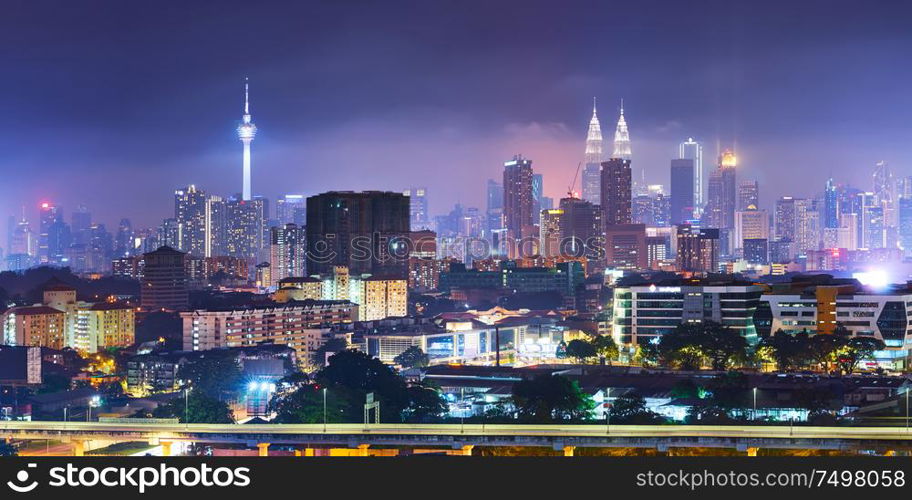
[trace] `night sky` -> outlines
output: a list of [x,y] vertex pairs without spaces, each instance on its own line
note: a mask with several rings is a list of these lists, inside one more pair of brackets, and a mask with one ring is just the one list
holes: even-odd
[[691,136],[705,143],[705,161],[714,162],[718,146],[736,148],[741,161],[739,177],[760,179],[762,206],[783,194],[812,196],[830,175],[868,190],[874,162],[888,160],[897,175],[912,175],[912,37],[909,2],[829,1],[592,1],[297,1],[293,2],[5,0],[0,18],[0,109],[2,113],[0,215],[18,214],[23,204],[34,215],[41,200],[58,202],[69,214],[79,202],[109,226],[128,216],[136,227],[152,226],[173,213],[173,189],[192,183],[208,191],[227,195],[241,190],[241,145],[234,130],[242,114],[244,76],[251,78],[251,112],[260,132],[253,144],[253,191],[273,198],[284,193],[312,194],[331,189],[402,189],[411,185],[427,185],[432,215],[446,212],[457,202],[484,209],[484,180],[501,176],[502,162],[518,152],[532,159],[535,171],[544,173],[546,194],[558,198],[565,192],[583,152],[592,96],[597,96],[605,138],[612,136],[619,100],[623,98],[632,141],[634,171],[645,168],[649,183],[668,183],[668,163],[680,141]]

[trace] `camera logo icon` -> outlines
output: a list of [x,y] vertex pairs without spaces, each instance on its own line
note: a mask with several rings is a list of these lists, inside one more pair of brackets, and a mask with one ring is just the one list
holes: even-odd
[[26,493],[35,489],[38,485],[38,481],[33,481],[30,483],[26,483],[29,481],[30,477],[29,473],[27,469],[35,468],[38,466],[34,463],[28,463],[26,469],[18,471],[15,481],[8,481],[7,486],[14,491],[20,493]]

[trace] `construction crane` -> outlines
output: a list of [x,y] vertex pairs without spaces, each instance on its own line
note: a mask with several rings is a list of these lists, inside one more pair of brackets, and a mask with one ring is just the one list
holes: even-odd
[[582,163],[583,162],[579,162],[576,170],[575,174],[571,183],[568,187],[567,195],[571,198],[575,198],[574,194],[573,189],[575,186],[580,170]]

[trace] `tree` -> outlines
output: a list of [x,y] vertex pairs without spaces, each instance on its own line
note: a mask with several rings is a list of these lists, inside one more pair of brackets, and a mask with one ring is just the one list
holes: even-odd
[[595,349],[598,355],[602,358],[602,363],[606,360],[610,361],[618,358],[619,354],[619,349],[611,335],[594,335],[591,342]]
[[313,378],[322,387],[326,387],[331,391],[343,389],[351,394],[351,411],[346,413],[359,415],[358,422],[362,413],[366,393],[374,393],[375,400],[381,403],[381,419],[390,422],[401,422],[404,412],[410,405],[406,382],[389,366],[361,351],[346,350],[329,357],[329,364],[316,373]]
[[562,420],[584,420],[589,418],[594,407],[594,402],[590,396],[582,392],[577,382],[560,375],[551,375],[543,374],[531,379],[524,379],[513,384],[512,399],[519,418],[523,420],[544,423]]
[[242,373],[236,358],[214,354],[204,356],[184,364],[179,368],[178,377],[191,385],[195,392],[199,392],[221,399],[225,395],[229,395],[237,392],[241,389]]
[[411,346],[398,355],[393,359],[394,363],[404,368],[426,367],[429,363],[429,358],[427,354],[422,351],[420,347],[416,346]]
[[567,356],[576,359],[578,363],[583,363],[587,360],[597,356],[597,351],[595,346],[590,342],[580,339],[573,339],[567,345],[566,352]]
[[636,348],[636,352],[634,356],[634,360],[644,367],[656,366],[660,360],[660,353],[658,347],[658,345],[651,342],[645,342],[647,343],[638,344]]
[[661,416],[646,408],[645,400],[642,396],[634,392],[627,392],[614,400],[609,411],[611,422],[622,424],[634,424],[643,425],[660,423],[664,420]]
[[847,374],[851,374],[862,360],[871,359],[874,353],[885,348],[884,342],[874,337],[864,337],[856,336],[848,340],[845,345],[838,350],[836,354],[836,363],[842,373]]
[[[270,403],[270,410],[276,412],[275,423],[322,423],[324,418],[324,395],[323,388],[314,384],[306,384],[289,393],[285,394],[276,394]],[[349,391],[341,387],[337,387],[332,390],[327,389],[325,395],[325,417],[327,423],[356,422],[360,415],[352,413],[353,397]]]
[[176,397],[166,404],[160,406],[153,410],[152,415],[157,418],[178,418],[181,423],[210,423],[214,424],[234,422],[233,414],[227,404],[198,390],[194,389],[185,397]]
[[448,408],[441,395],[436,389],[420,384],[412,384],[408,388],[409,405],[405,412],[404,420],[408,422],[418,422],[425,423],[439,420],[444,415],[448,412]]
[[313,367],[318,368],[322,367],[326,364],[327,354],[334,353],[338,353],[347,350],[349,346],[346,340],[339,338],[331,338],[323,344],[312,353],[310,361]]
[[747,350],[748,344],[746,339],[733,329],[712,321],[706,321],[703,326],[698,339],[699,346],[702,351],[709,359],[713,369],[723,371],[728,369],[737,364],[743,364],[747,359]]
[[0,457],[10,457],[18,455],[18,450],[12,445],[6,442],[0,441]]

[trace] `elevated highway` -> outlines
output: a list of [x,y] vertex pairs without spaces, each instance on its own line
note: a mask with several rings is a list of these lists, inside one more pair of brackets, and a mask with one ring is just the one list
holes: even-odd
[[245,425],[223,424],[131,423],[126,419],[117,423],[36,421],[28,422],[8,421],[0,422],[0,438],[18,440],[52,439],[72,442],[80,455],[80,443],[95,440],[111,442],[144,441],[155,444],[165,443],[166,449],[172,442],[231,443],[258,446],[263,451],[272,445],[312,448],[317,447],[343,447],[355,449],[371,447],[411,447],[471,450],[475,446],[547,447],[571,453],[577,447],[625,447],[666,449],[687,447],[732,448],[748,452],[759,448],[892,451],[912,449],[912,431],[905,427],[820,427],[760,425],[754,426],[634,425],[563,425],[485,424],[271,424]]

